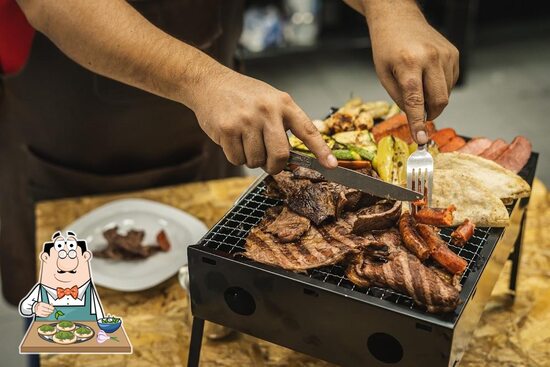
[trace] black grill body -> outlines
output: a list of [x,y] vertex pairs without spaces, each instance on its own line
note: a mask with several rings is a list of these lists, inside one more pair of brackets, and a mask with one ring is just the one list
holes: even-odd
[[[449,246],[468,261],[468,267],[462,278],[461,303],[454,312],[442,315],[434,315],[415,305],[409,297],[384,288],[372,287],[361,290],[346,278],[343,266],[335,265],[299,274],[257,263],[238,256],[244,249],[244,240],[251,228],[259,222],[266,209],[279,202],[264,195],[263,181],[259,180],[239,199],[235,205],[205,236],[197,245],[190,246],[188,250],[191,298],[194,321],[189,360],[189,366],[198,365],[203,322],[208,320],[324,360],[344,366],[454,366],[458,364],[504,264],[510,257],[514,262],[510,288],[514,290],[520,254],[522,234],[528,198],[516,201],[508,207],[511,214],[511,224],[505,228],[477,228],[472,239],[462,248]],[[534,178],[538,155],[534,152],[521,174],[531,185]],[[443,239],[450,241],[450,229],[443,229],[441,233]]]

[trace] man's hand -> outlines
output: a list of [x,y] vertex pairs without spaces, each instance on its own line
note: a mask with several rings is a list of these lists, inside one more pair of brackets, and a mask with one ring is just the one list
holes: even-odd
[[394,100],[406,114],[410,125],[413,138],[420,144],[428,142],[424,126],[424,112],[426,108],[428,120],[432,120],[439,116],[448,103],[450,93],[459,76],[458,50],[439,33],[428,24],[414,0],[366,0],[363,2],[369,28],[376,71],[383,86]]
[[37,302],[34,307],[35,312],[36,316],[41,317],[49,317],[54,310],[54,306],[50,304],[41,302]]
[[213,141],[222,147],[227,159],[234,165],[246,164],[250,168],[263,167],[269,174],[276,174],[284,168],[289,156],[289,145],[286,133],[287,128],[301,140],[318,158],[326,168],[335,168],[338,162],[318,131],[303,110],[300,109],[288,94],[280,91],[261,81],[240,74],[223,67],[208,76],[203,89],[199,92],[191,105],[202,128]]

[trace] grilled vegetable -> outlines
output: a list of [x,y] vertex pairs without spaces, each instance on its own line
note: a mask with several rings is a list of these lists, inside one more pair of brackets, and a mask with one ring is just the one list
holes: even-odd
[[430,136],[431,140],[435,142],[439,147],[443,146],[457,136],[457,135],[454,129],[450,128],[443,128],[445,129],[441,129],[434,133]]
[[370,161],[372,161],[376,155],[377,149],[376,145],[372,144],[368,146],[365,147],[352,144],[348,144],[347,147],[352,151],[358,153],[361,157],[363,159]]
[[332,154],[339,160],[344,160],[357,161],[362,160],[362,157],[356,152],[350,150],[338,149],[336,150],[332,150]]
[[401,111],[398,105],[394,103],[390,106],[388,113],[382,118],[385,120],[389,119],[394,116],[399,114]]
[[[308,152],[309,150],[305,144],[299,139],[295,136],[294,135],[290,135],[289,140],[289,142],[291,146],[294,150],[296,150],[304,152]],[[334,146],[335,142],[330,136],[326,135],[322,135],[323,138],[331,150]]]
[[392,136],[387,136],[382,138],[378,144],[377,153],[372,163],[374,168],[377,172],[381,179],[388,182],[392,181],[393,158],[394,154],[394,140]]
[[337,143],[344,144],[366,145],[374,143],[370,133],[368,131],[360,130],[352,131],[343,132],[332,135],[332,139],[334,139]]
[[[431,143],[431,144],[428,145],[428,151],[434,158],[440,152],[439,149],[436,144]],[[414,143],[409,144],[409,155],[413,153],[413,152],[417,150],[418,146],[416,142],[412,142]]]
[[398,138],[394,138],[394,153],[393,160],[392,179],[392,183],[399,185],[406,185],[407,181],[407,176],[406,167],[407,161],[409,154],[409,148],[406,142]]

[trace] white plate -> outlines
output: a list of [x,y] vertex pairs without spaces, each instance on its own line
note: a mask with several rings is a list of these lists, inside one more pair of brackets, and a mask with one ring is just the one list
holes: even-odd
[[139,260],[116,260],[93,258],[91,264],[94,284],[121,291],[136,291],[150,288],[160,283],[176,273],[180,267],[187,264],[187,247],[198,242],[207,231],[207,227],[199,220],[191,215],[178,209],[154,201],[139,199],[124,199],[111,202],[95,209],[81,217],[65,228],[65,232],[69,230],[74,231],[79,239],[85,239],[89,250],[93,252],[102,248],[107,244],[102,234],[106,229],[118,226],[121,234],[130,229],[140,229],[145,231],[144,244],[151,244],[156,242],[155,235],[163,228],[171,244],[171,249],[167,252],[159,252],[145,259]]

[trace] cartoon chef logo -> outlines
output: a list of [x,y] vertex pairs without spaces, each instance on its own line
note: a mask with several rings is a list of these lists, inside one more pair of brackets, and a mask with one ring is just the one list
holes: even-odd
[[38,321],[58,320],[61,316],[62,320],[81,321],[95,321],[103,318],[103,311],[101,303],[92,281],[90,268],[91,252],[87,250],[86,241],[77,239],[75,233],[68,231],[64,237],[61,232],[54,233],[51,242],[44,243],[40,258],[41,264],[39,281],[29,293],[21,302],[19,308],[21,315],[27,317],[33,317]]
[[132,347],[122,326],[122,319],[109,315],[105,317],[102,305],[92,280],[90,262],[93,254],[87,249],[86,241],[77,238],[75,232],[67,231],[65,236],[59,231],[52,235],[51,241],[44,243],[40,257],[40,268],[39,281],[19,304],[20,314],[25,317],[34,317],[20,345],[20,353],[48,353],[54,351],[58,353],[132,353]]

